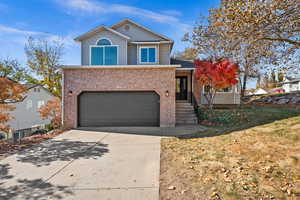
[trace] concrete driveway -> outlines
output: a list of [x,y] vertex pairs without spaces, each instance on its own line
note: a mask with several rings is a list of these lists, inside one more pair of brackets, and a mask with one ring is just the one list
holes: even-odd
[[159,199],[159,178],[160,156],[160,136],[153,136],[129,134],[118,134],[110,132],[75,130],[71,130],[53,139],[40,144],[8,157],[0,162],[0,199],[80,199],[92,200],[96,199],[107,200],[136,200],[152,200]]

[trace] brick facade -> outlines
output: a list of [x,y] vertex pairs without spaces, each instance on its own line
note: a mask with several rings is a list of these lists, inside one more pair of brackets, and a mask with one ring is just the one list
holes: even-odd
[[[149,67],[133,68],[127,67],[109,68],[105,68],[101,67],[97,68],[63,68],[63,123],[65,128],[77,128],[77,98],[80,93],[84,91],[155,91],[160,97],[160,127],[171,127],[175,126],[175,67],[161,67]],[[165,95],[168,90],[169,96]]]

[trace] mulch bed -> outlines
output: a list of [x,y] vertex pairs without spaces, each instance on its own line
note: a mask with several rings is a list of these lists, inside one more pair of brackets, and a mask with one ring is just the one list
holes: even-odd
[[15,143],[12,143],[6,140],[0,140],[0,160],[23,149],[31,146],[35,144],[38,144],[44,141],[51,139],[65,131],[57,129],[49,132],[46,134],[40,135],[35,135],[28,137],[23,138],[19,141]]

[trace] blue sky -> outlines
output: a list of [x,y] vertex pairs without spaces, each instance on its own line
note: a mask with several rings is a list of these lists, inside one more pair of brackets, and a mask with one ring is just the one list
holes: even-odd
[[0,0],[0,44],[1,46],[0,57],[4,58],[8,57],[18,59],[24,66],[26,63],[26,57],[24,51],[24,45],[29,36],[45,38],[49,40],[62,40],[65,45],[65,52],[62,63],[65,64],[80,64],[80,48],[79,44],[73,41],[73,38],[85,32],[102,24],[109,26],[125,18],[129,18],[155,31],[174,39],[175,43],[173,51],[183,50],[188,44],[180,40],[186,32],[190,31],[196,20],[201,16],[207,16],[209,9],[218,6],[220,0],[200,0],[196,1],[192,0],[179,1],[169,0],[142,1],[136,0],[125,1],[115,0],[12,0]]

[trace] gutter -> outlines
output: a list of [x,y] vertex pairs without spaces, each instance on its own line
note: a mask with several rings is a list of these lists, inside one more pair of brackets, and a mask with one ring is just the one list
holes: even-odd
[[182,66],[180,65],[108,65],[104,66],[94,65],[63,65],[60,67],[62,70],[75,69],[152,69],[169,68],[177,68]]

